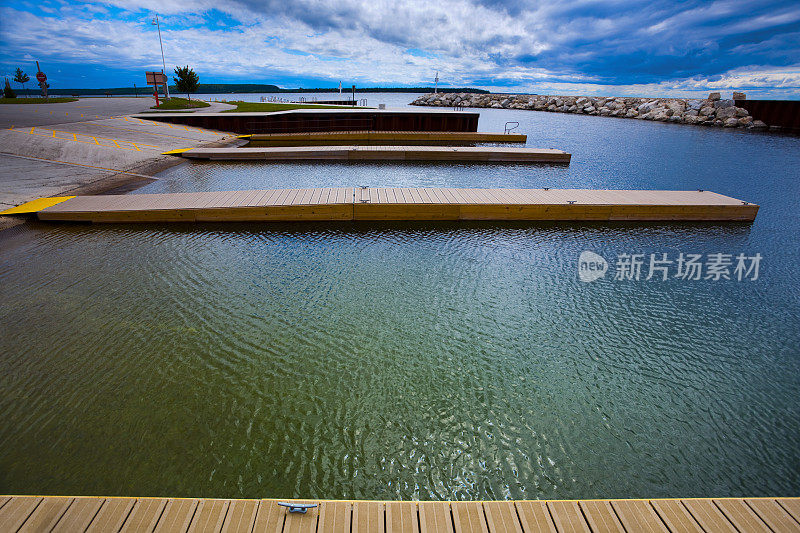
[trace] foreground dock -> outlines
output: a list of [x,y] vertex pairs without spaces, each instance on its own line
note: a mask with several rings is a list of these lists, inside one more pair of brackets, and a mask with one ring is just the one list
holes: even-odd
[[0,531],[73,532],[154,532],[305,533],[438,533],[629,532],[760,532],[787,533],[800,531],[800,498],[647,499],[643,500],[579,500],[459,502],[307,501],[318,505],[304,513],[291,513],[276,500],[254,500],[13,496],[0,498]]
[[42,220],[88,222],[312,221],[449,220],[614,221],[753,221],[760,206],[708,191],[671,191],[552,189],[364,188],[347,188],[279,189],[162,194],[138,194],[42,198],[2,212],[3,215],[34,213]]
[[249,146],[314,146],[337,145],[432,145],[441,144],[452,145],[476,143],[525,143],[528,136],[523,134],[470,132],[381,131],[341,131],[339,132],[323,132],[259,134],[243,135],[238,137],[249,140]]
[[258,160],[281,161],[316,160],[361,161],[462,161],[492,163],[548,163],[569,164],[572,155],[560,150],[548,149],[505,147],[464,147],[442,146],[351,146],[309,146],[275,147],[213,148],[197,148],[170,151],[164,153],[194,159],[221,160]]

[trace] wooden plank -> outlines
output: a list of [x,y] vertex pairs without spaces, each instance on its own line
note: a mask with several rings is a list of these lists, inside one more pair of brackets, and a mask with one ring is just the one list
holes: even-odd
[[516,509],[513,502],[506,501],[498,502],[484,502],[483,507],[490,533],[522,533],[522,529],[519,520],[517,516]]
[[625,531],[609,501],[598,500],[580,501],[579,505],[590,527],[594,533],[603,532],[620,532],[624,533]]
[[15,496],[0,508],[0,531],[16,531],[21,527],[42,501],[42,497],[25,497]]
[[45,497],[41,503],[36,508],[19,530],[20,533],[47,531],[51,531],[55,525],[62,517],[73,502],[73,498],[69,497]]
[[661,499],[657,500],[651,500],[651,504],[668,529],[673,532],[679,531],[686,532],[703,532],[703,530],[684,505],[678,500],[672,500]]
[[545,502],[537,501],[518,501],[515,503],[522,528],[525,533],[556,533],[556,529]]
[[773,499],[768,499],[754,498],[744,500],[766,524],[776,533],[791,532],[795,532],[800,531],[800,524],[781,506]]
[[415,502],[386,502],[385,506],[386,518],[386,533],[417,533],[420,531],[417,513],[417,508]]
[[199,501],[196,499],[170,499],[167,503],[160,519],[155,528],[155,533],[183,533],[187,531],[196,511]]
[[286,514],[284,509],[278,506],[278,502],[275,500],[262,499],[259,503],[255,522],[254,524],[253,533],[282,533]]
[[250,533],[253,529],[255,523],[259,502],[255,500],[231,500],[222,529],[222,533]]
[[682,502],[694,518],[705,531],[728,532],[736,533],[736,529],[722,513],[713,503],[711,499],[687,499]]
[[135,533],[141,531],[152,531],[155,527],[159,520],[167,503],[167,499],[157,498],[143,498],[138,500],[124,524],[121,532],[128,532]]
[[714,503],[725,516],[729,522],[731,522],[738,531],[759,532],[769,533],[770,529],[766,525],[755,513],[751,508],[740,499],[728,498],[722,499],[715,499]]
[[188,530],[190,532],[198,532],[209,533],[221,531],[224,519],[230,503],[230,500],[212,499],[202,499],[198,506]]
[[136,502],[136,498],[107,498],[87,528],[87,533],[104,533],[108,531],[119,531],[122,527],[129,514]]
[[351,529],[351,521],[352,505],[350,502],[338,501],[324,501],[320,503],[318,531],[328,533],[350,533]]
[[547,506],[553,519],[555,525],[559,533],[592,533],[583,516],[577,501],[548,501]]
[[385,506],[384,502],[366,502],[360,501],[353,504],[352,517],[352,533],[385,533]]
[[612,500],[611,504],[623,525],[629,531],[656,532],[664,532],[668,531],[666,527],[648,501],[644,500]]
[[483,507],[470,502],[454,502],[450,504],[453,517],[455,533],[488,533],[488,528],[485,517]]
[[446,502],[420,502],[418,505],[420,529],[421,533],[452,533],[454,528],[450,508],[450,504]]
[[776,500],[780,506],[796,520],[800,525],[800,498],[780,498]]
[[83,497],[77,497],[67,509],[63,516],[53,527],[52,532],[57,533],[70,533],[76,531],[85,531],[105,501],[105,498]]

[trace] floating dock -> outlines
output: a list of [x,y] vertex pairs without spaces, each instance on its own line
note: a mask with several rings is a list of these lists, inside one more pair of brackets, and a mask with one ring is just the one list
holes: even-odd
[[[317,533],[459,533],[684,532],[691,533],[732,532],[795,533],[800,531],[800,498],[645,499],[641,500],[580,500],[453,502],[305,501],[315,506],[302,513],[292,513],[277,500],[141,498],[115,497],[49,497],[14,496],[0,498],[0,531],[68,532],[87,531],[98,533],[136,532]],[[283,500],[290,504],[302,502]]]
[[213,148],[195,148],[165,152],[164,155],[176,155],[193,159],[222,160],[253,160],[286,161],[315,160],[334,161],[462,161],[492,163],[546,163],[569,164],[571,157],[569,153],[554,149],[482,147],[407,146],[309,146],[275,147]]
[[469,132],[380,131],[359,131],[343,132],[320,132],[273,134],[259,134],[243,135],[239,137],[250,141],[248,146],[314,146],[337,145],[428,145],[445,144],[449,145],[483,143],[525,143],[528,135],[520,134]]
[[626,221],[753,221],[760,206],[708,191],[657,191],[635,190],[397,188],[364,188],[345,188],[275,189],[215,192],[81,196],[41,199],[4,211],[0,214],[36,213],[41,220],[91,222],[317,221],[440,220]]

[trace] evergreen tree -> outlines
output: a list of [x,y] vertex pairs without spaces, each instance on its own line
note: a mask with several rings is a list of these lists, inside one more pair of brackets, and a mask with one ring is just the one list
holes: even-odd
[[187,99],[190,100],[190,93],[198,91],[199,77],[188,65],[184,67],[178,67],[176,66],[174,71],[177,77],[173,77],[176,87],[178,91],[187,94]]
[[12,98],[16,98],[16,95],[10,85],[8,78],[5,78],[4,97],[5,98],[11,99]]
[[30,79],[29,76],[23,72],[21,68],[17,67],[15,72],[14,81],[18,83],[22,86],[24,92],[24,84],[31,80]]

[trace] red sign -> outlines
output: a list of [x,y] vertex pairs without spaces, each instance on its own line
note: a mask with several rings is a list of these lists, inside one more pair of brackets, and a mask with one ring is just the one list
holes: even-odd
[[166,75],[161,72],[146,72],[146,79],[148,85],[163,85],[167,83],[167,79]]
[[47,78],[44,72],[40,71],[36,74],[36,79],[41,83],[46,81]]

